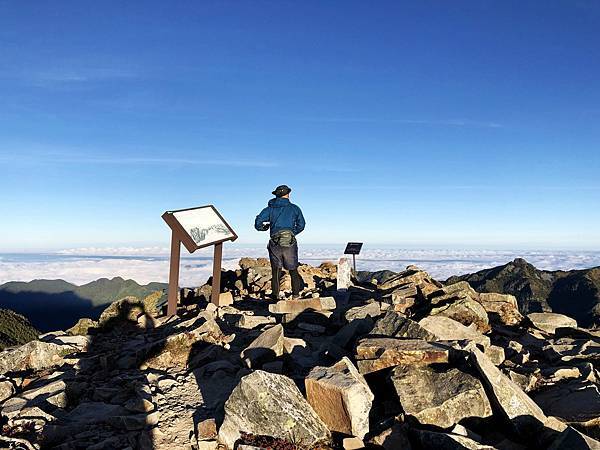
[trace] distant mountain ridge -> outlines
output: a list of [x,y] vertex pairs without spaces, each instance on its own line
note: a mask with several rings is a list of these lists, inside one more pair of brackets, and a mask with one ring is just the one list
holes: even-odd
[[521,312],[525,314],[532,312],[549,311],[565,314],[576,319],[581,326],[587,327],[600,325],[600,266],[588,269],[564,271],[560,270],[554,271],[540,270],[520,257],[506,264],[489,269],[485,269],[471,274],[451,277],[445,282],[449,284],[461,281],[466,281],[476,290],[480,292],[494,292],[512,294],[517,298]]
[[37,329],[44,331],[69,328],[81,317],[97,318],[106,305],[125,297],[132,296],[142,299],[155,292],[165,290],[168,284],[155,282],[143,286],[133,280],[116,277],[111,279],[102,278],[80,286],[61,280],[35,280],[28,282],[10,282],[0,285],[0,308],[6,308],[26,316]]

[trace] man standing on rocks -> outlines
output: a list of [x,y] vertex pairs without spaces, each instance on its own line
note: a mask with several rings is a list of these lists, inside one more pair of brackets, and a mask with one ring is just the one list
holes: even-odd
[[281,274],[283,267],[290,272],[292,287],[292,298],[298,299],[304,284],[298,270],[298,248],[295,236],[305,229],[305,221],[301,209],[296,205],[290,202],[289,197],[291,190],[287,185],[279,185],[272,193],[276,197],[268,201],[268,206],[262,210],[255,220],[255,229],[259,231],[265,231],[270,229],[270,238],[268,248],[272,272],[272,295],[274,300],[279,300],[279,293]]

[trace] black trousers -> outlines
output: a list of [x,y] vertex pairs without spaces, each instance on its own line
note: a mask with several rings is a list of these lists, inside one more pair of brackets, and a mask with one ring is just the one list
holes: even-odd
[[271,283],[273,299],[278,299],[282,269],[286,269],[290,272],[293,296],[298,296],[305,285],[297,269],[299,264],[298,259],[298,248],[297,243],[288,247],[283,247],[276,244],[270,240],[267,249],[268,249],[272,272],[272,279]]

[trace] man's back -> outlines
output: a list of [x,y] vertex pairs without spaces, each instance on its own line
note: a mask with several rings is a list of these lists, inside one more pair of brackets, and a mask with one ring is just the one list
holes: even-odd
[[289,198],[278,198],[269,199],[268,206],[261,211],[255,220],[255,229],[259,231],[265,231],[270,228],[270,235],[272,236],[283,230],[291,230],[296,235],[302,232],[305,227],[305,221],[301,209],[296,205],[290,202]]

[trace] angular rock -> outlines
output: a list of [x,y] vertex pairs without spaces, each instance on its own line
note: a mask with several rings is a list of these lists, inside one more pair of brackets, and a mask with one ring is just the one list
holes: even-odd
[[411,450],[411,446],[405,427],[400,424],[394,424],[393,426],[385,430],[371,439],[371,442],[384,448],[384,450]]
[[481,382],[473,376],[456,368],[440,367],[433,368],[429,367],[402,366],[394,369],[391,379],[401,404],[405,413],[414,417],[423,425],[433,425],[443,428],[449,428],[465,418],[472,417],[488,418],[492,415],[491,407]]
[[510,422],[519,434],[530,437],[544,428],[547,418],[540,407],[512,381],[503,374],[493,363],[489,358],[476,348],[471,350],[471,361],[478,370],[486,386],[492,402]]
[[68,334],[75,335],[88,335],[90,329],[98,327],[98,322],[88,318],[80,318],[74,326],[67,330],[66,330]]
[[432,305],[438,305],[460,298],[468,297],[475,300],[479,299],[479,294],[471,287],[469,283],[465,281],[461,281],[444,287],[430,294],[428,298]]
[[484,348],[484,352],[496,366],[498,366],[504,362],[505,358],[505,353],[503,348],[499,346],[493,345]]
[[12,396],[15,392],[15,387],[12,381],[8,379],[0,377],[0,404]]
[[394,311],[387,311],[384,316],[376,320],[375,324],[370,333],[371,335],[415,339],[420,339],[432,341],[437,339],[435,335],[431,333],[414,321],[401,315]]
[[276,314],[300,313],[306,310],[316,310],[314,311],[333,310],[336,308],[336,303],[334,297],[319,297],[314,298],[295,300],[282,300],[274,304],[269,305],[269,312]]
[[505,325],[512,326],[520,324],[524,318],[522,314],[519,312],[517,300],[513,295],[494,293],[479,293],[479,301],[487,312],[490,320],[501,323]]
[[419,325],[437,337],[437,340],[445,340],[449,341],[458,340],[468,340],[480,345],[484,348],[490,346],[490,338],[473,329],[462,324],[448,317],[437,315],[439,316],[429,316],[424,318],[419,321]]
[[64,408],[67,404],[66,383],[62,380],[53,380],[41,386],[27,390],[5,401],[2,407],[1,413],[5,416],[10,417],[17,415],[19,411],[27,407],[39,407],[43,409],[58,407]]
[[327,441],[330,437],[327,427],[304,398],[292,380],[282,375],[273,374],[258,370],[242,378],[229,397],[224,406],[225,412],[224,420],[219,432],[219,441],[231,449],[240,437],[241,432],[251,433],[255,435],[264,435],[289,440],[301,445],[310,446],[322,441]]
[[46,342],[42,342],[36,340],[23,345],[19,347],[11,348],[0,352],[0,375],[10,372],[47,369],[56,365],[62,364],[66,355],[76,352],[78,349],[72,346]]
[[443,304],[439,304],[430,311],[431,316],[439,315],[451,318],[467,326],[474,324],[479,332],[486,332],[490,330],[489,319],[487,313],[481,304],[477,301],[468,296],[456,298]]
[[569,426],[556,437],[548,448],[547,450],[600,450],[600,441],[594,439],[578,431],[574,428]]
[[365,374],[381,370],[390,367],[401,365],[426,365],[436,363],[443,363],[448,362],[450,351],[450,347],[436,343],[432,343],[422,340],[387,338],[371,338],[367,337],[359,340],[356,347],[356,359],[360,373]]
[[307,342],[302,339],[298,338],[292,338],[284,337],[284,352],[288,354],[292,354],[295,349],[306,348],[306,343]]
[[265,331],[252,342],[241,354],[242,358],[250,368],[270,361],[282,355],[284,351],[284,332],[282,324],[278,324]]
[[557,417],[568,423],[573,425],[590,426],[595,426],[600,424],[600,394],[598,386],[594,383],[587,381],[572,380],[547,387],[535,392],[532,396],[533,400],[539,405],[546,415]]
[[260,326],[275,324],[276,322],[275,317],[270,316],[266,316],[250,315],[242,314],[238,320],[236,324],[237,327],[247,329],[253,329]]
[[355,320],[364,319],[367,317],[371,317],[373,318],[381,315],[381,308],[379,302],[371,302],[364,305],[358,306],[351,308],[345,312],[344,316],[347,322],[351,322]]
[[445,433],[422,430],[414,430],[413,434],[415,435],[418,441],[424,449],[447,450],[497,450],[497,448],[493,446],[482,444],[468,437],[451,433]]
[[542,312],[540,313],[531,313],[527,315],[528,319],[538,328],[549,333],[553,334],[558,327],[568,327],[577,328],[577,321],[565,315],[561,314],[546,312]]
[[600,360],[600,343],[592,340],[578,339],[561,338],[543,347],[543,352],[546,357],[553,361],[571,362],[572,361],[584,361],[588,360],[592,361],[596,361]]
[[305,380],[306,396],[309,403],[330,430],[362,438],[369,432],[369,414],[374,397],[365,380],[348,358],[344,357],[341,361],[330,367],[314,367]]

